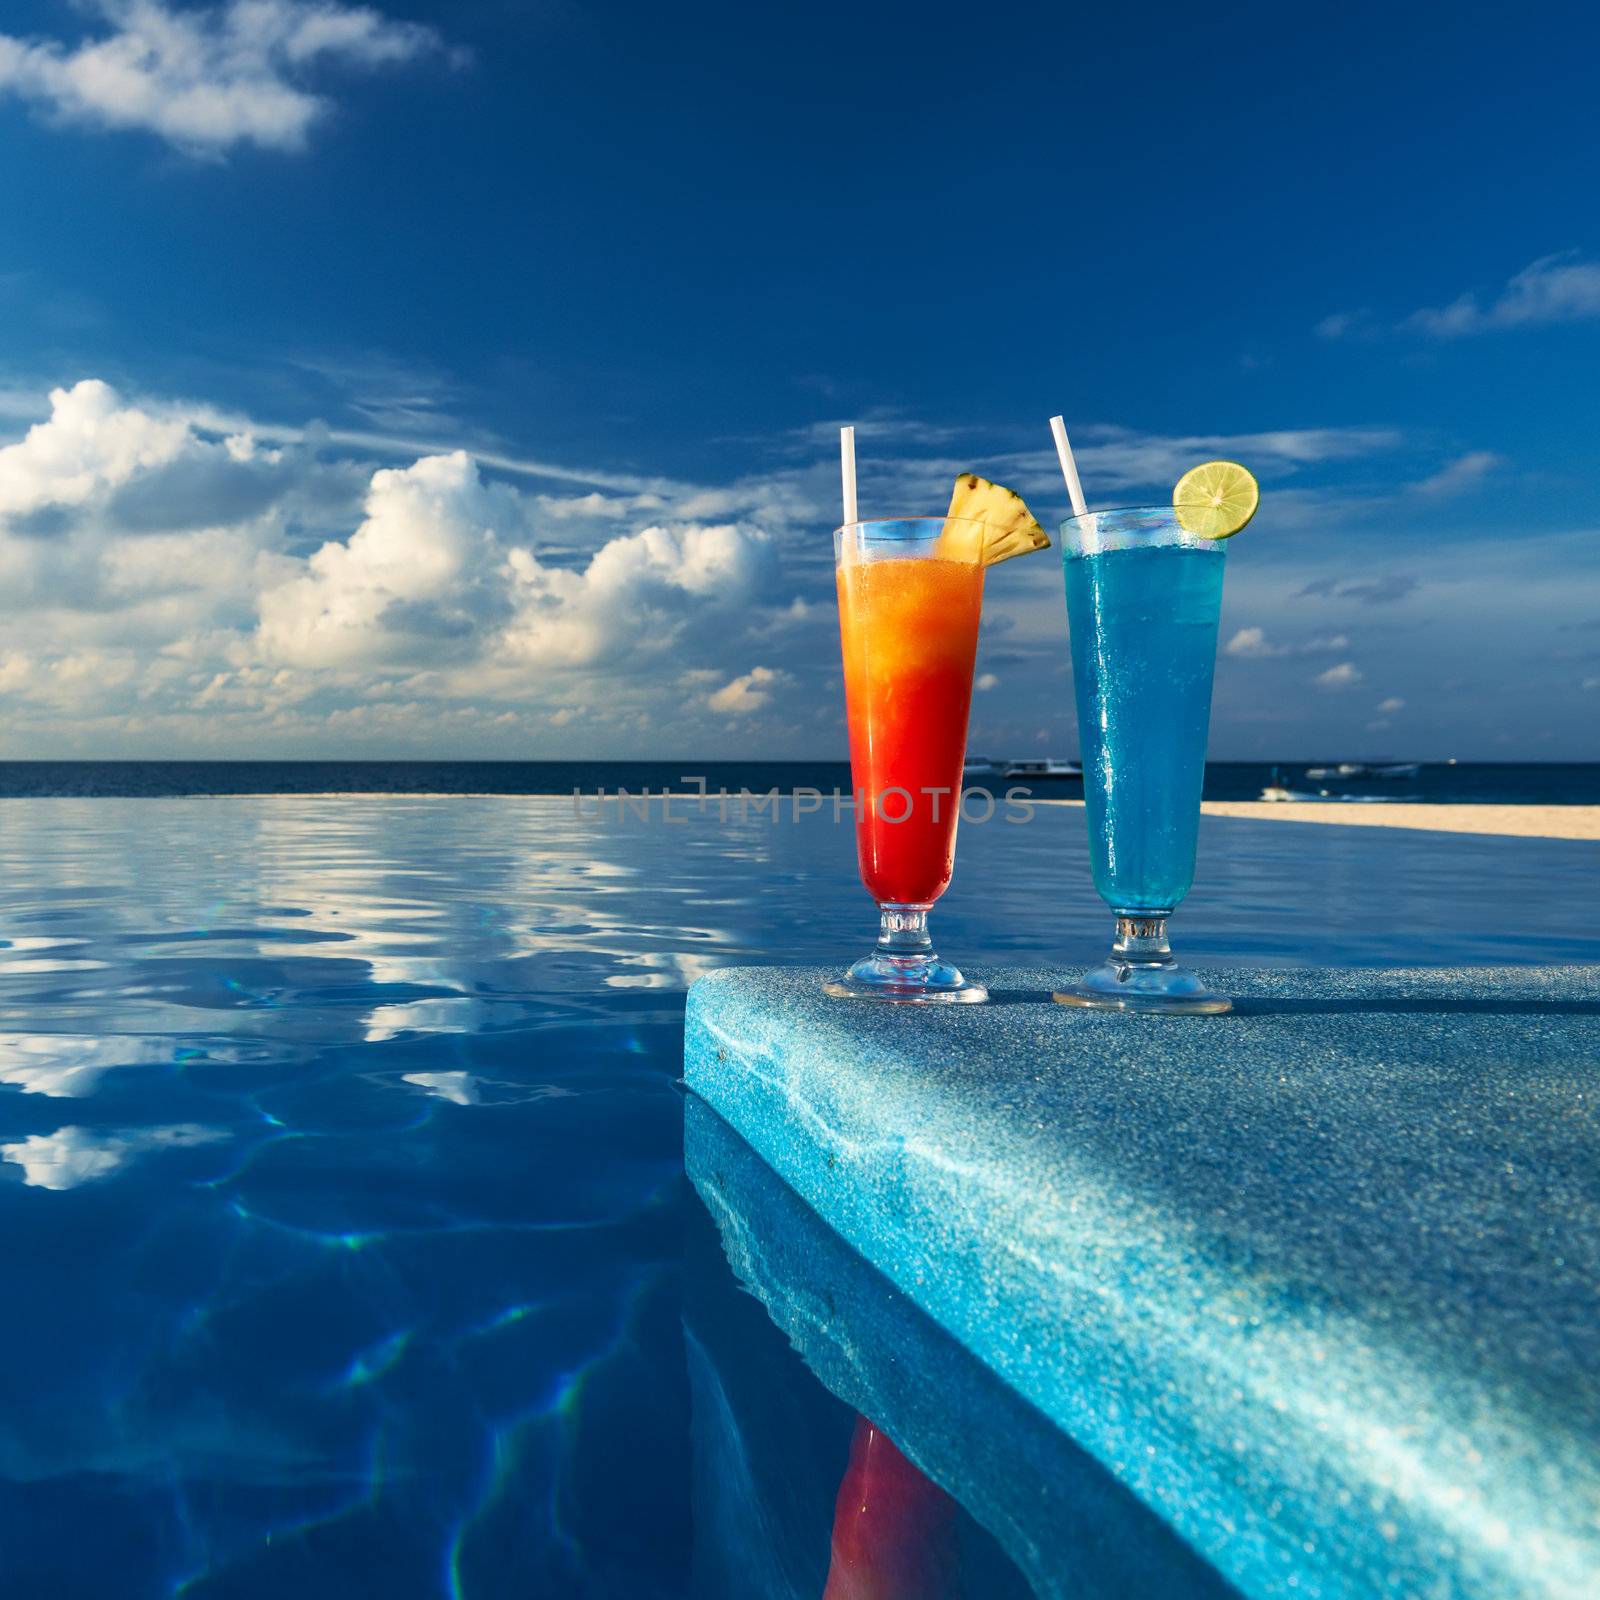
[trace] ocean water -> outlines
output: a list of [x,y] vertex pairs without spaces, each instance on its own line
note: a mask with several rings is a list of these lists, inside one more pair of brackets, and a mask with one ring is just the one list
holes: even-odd
[[[729,962],[848,961],[870,944],[876,920],[856,877],[848,815],[578,819],[567,800],[274,796],[228,799],[32,799],[0,803],[0,1216],[9,1291],[0,1325],[0,1576],[26,1598],[595,1596],[595,1600],[788,1600],[822,1595],[833,1505],[857,1417],[807,1366],[723,1262],[716,1231],[684,1176],[680,1046],[685,985]],[[1536,961],[1592,958],[1600,853],[1587,845],[1207,820],[1196,887],[1172,924],[1175,944],[1192,962]],[[1053,807],[1023,825],[965,826],[935,934],[956,960],[1098,960],[1110,923],[1090,883],[1081,809]],[[952,1564],[932,1600],[1027,1593],[1015,1565],[974,1513],[951,1510]],[[1217,1592],[1192,1571],[1174,1594]]]
[[[710,788],[793,791],[797,786],[850,791],[850,767],[845,760],[801,762],[703,761],[691,758],[668,761],[186,761],[0,761],[0,797],[127,797],[333,793],[570,795],[574,790],[683,791],[697,775]],[[1204,797],[1217,800],[1255,800],[1269,783],[1313,796],[1451,803],[1600,804],[1600,763],[1429,763],[1411,777],[1312,778],[1308,769],[1349,758],[1346,751],[1312,762],[1210,762],[1205,769]],[[1037,791],[1081,796],[1081,783],[1053,784]],[[993,773],[971,779],[1002,792],[1008,782]],[[1023,754],[1076,756],[1071,748]],[[1391,752],[1384,760],[1402,761],[1405,756]]]

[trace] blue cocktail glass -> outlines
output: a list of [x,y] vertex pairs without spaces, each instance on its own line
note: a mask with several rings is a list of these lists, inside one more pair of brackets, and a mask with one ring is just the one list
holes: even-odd
[[1197,976],[1176,962],[1167,941],[1166,921],[1193,881],[1225,557],[1225,543],[1186,533],[1170,506],[1089,513],[1062,524],[1065,579],[1090,851],[1095,887],[1116,916],[1116,936],[1109,959],[1055,999],[1073,1005],[1147,1013],[1214,1013],[1230,1010],[1231,1001],[1209,991]]

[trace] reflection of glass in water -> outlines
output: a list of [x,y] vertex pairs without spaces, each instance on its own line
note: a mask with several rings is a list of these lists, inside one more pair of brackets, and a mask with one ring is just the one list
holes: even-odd
[[[747,1294],[705,1267],[701,1227],[687,1229],[685,1321],[696,1379],[693,1436],[705,1458],[695,1512],[709,1548],[692,1592],[709,1600],[817,1600],[1116,1600],[1224,1600],[1234,1591],[1121,1483],[858,1255],[710,1108],[691,1095],[684,1104],[687,1173],[720,1232],[721,1251]],[[805,1390],[796,1357],[849,1409],[823,1432],[820,1406],[798,1401]],[[814,1476],[824,1471],[830,1514],[813,1532]],[[821,1556],[832,1556],[827,1578],[812,1569]]]
[[929,1600],[947,1593],[959,1567],[955,1502],[904,1456],[883,1431],[865,1417],[858,1417],[847,1467],[836,1502],[829,1574],[823,1600]]

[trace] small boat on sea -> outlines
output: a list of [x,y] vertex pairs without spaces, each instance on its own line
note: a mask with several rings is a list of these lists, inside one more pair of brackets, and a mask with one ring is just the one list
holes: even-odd
[[1371,778],[1415,778],[1420,770],[1420,763],[1414,762],[1373,765],[1365,763],[1343,762],[1336,765],[1311,767],[1306,769],[1306,778],[1316,780],[1355,780]]
[[1068,761],[1052,759],[1012,761],[1005,766],[1003,775],[1007,780],[1043,781],[1082,781],[1082,765]]

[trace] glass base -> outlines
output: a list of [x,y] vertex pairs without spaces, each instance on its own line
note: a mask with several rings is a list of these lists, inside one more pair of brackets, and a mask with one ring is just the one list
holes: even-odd
[[823,983],[824,992],[833,997],[917,1004],[944,1003],[977,1003],[987,1000],[989,994],[983,986],[967,981],[956,967],[934,956],[921,961],[907,961],[873,954],[855,963],[840,979]]
[[880,905],[881,931],[877,949],[854,964],[840,979],[824,982],[823,991],[831,997],[871,1000],[903,1004],[946,1004],[979,1003],[989,999],[986,988],[966,980],[958,969],[936,955],[927,932],[927,906],[893,905]]
[[1063,1005],[1143,1014],[1196,1015],[1228,1013],[1232,1009],[1232,999],[1209,990],[1199,976],[1175,961],[1166,937],[1164,916],[1117,916],[1117,936],[1109,960],[1089,972],[1071,989],[1054,993],[1051,998]]

